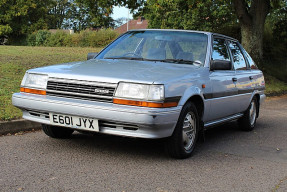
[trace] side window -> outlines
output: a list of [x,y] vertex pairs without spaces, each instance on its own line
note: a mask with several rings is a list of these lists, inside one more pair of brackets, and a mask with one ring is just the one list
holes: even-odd
[[234,64],[234,69],[237,70],[246,70],[247,68],[247,66],[243,55],[240,49],[240,48],[236,42],[230,42],[229,45],[233,58]]
[[217,38],[219,39],[214,39],[213,44],[213,48],[212,59],[215,60],[221,60],[230,61],[230,56],[229,56],[225,42],[225,40],[223,39],[221,39]]
[[243,47],[243,51],[249,64],[251,69],[258,69],[255,63],[251,57],[245,49]]

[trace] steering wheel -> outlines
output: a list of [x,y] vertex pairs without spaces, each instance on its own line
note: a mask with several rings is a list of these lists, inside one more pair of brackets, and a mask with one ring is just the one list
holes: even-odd
[[129,55],[134,56],[138,56],[136,57],[142,58],[142,56],[136,53],[132,52],[129,52],[122,55],[124,57]]

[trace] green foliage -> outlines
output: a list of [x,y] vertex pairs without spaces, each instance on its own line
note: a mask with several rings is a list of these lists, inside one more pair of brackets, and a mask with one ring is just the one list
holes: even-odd
[[132,0],[128,2],[125,0],[117,0],[113,1],[107,0],[96,0],[98,1],[90,0],[0,0],[0,37],[6,35],[10,38],[17,37],[28,34],[38,30],[47,29],[73,29],[76,31],[81,31],[90,28],[96,29],[114,27],[115,23],[111,16],[113,9],[113,5],[125,4],[127,3],[136,2],[136,0]]
[[0,32],[2,35],[17,36],[47,27],[46,23],[47,5],[51,0],[24,0],[26,1],[20,0],[0,0]]
[[7,23],[6,25],[0,25],[0,36],[2,36],[10,34],[12,31],[11,25],[10,27]]
[[287,82],[287,54],[286,56],[287,48],[287,1],[282,1],[278,9],[273,9],[268,16],[266,20],[264,35],[264,61],[263,63],[264,71],[269,74],[272,75],[281,80]]
[[26,42],[28,46],[36,46],[36,32],[32,33],[27,36]]
[[222,32],[226,32],[225,28],[238,28],[236,21],[236,17],[233,11],[231,0],[208,0],[204,2],[197,1],[193,0],[186,1],[187,0],[148,0],[145,9],[145,15],[149,21],[149,28],[161,28],[182,29],[201,30],[205,31]]
[[47,38],[47,43],[42,45],[46,46],[44,45],[48,46],[55,47],[67,46],[69,44],[70,40],[70,35],[60,30],[55,33],[50,35],[48,39]]
[[265,74],[266,87],[266,91],[264,92],[268,95],[266,96],[271,96],[278,95],[287,94],[287,83],[285,83],[279,80],[274,77],[267,74],[267,75]]
[[88,37],[89,45],[91,47],[103,47],[110,43],[112,41],[117,38],[118,34],[114,31],[111,29],[108,29],[104,30],[98,30],[100,31],[90,33]]
[[35,40],[35,44],[36,46],[45,45],[47,44],[47,42],[51,35],[51,32],[50,32],[46,30],[40,30],[36,33]]
[[79,33],[69,34],[61,30],[56,31],[56,33],[52,33],[46,30],[40,30],[29,35],[27,37],[26,41],[28,46],[39,46],[62,47],[103,47],[105,46],[115,39],[118,35],[114,30],[110,29],[101,29],[103,30],[96,31],[86,30],[82,31]]

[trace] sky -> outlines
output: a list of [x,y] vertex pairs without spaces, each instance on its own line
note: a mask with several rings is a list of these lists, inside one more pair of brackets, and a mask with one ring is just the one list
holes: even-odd
[[[115,6],[113,10],[113,14],[111,15],[114,20],[115,18],[115,20],[119,18],[123,17],[127,18],[128,16],[128,9],[124,7]],[[129,18],[132,19],[132,15],[130,14],[129,13]]]

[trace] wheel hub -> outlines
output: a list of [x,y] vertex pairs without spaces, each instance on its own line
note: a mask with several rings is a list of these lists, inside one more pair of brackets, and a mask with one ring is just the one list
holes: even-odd
[[183,143],[185,150],[190,150],[192,147],[195,141],[196,131],[196,119],[194,113],[190,112],[188,113],[187,113],[184,119],[182,130],[183,139]]
[[251,104],[249,111],[249,114],[250,124],[253,126],[255,122],[256,116],[256,105],[255,101],[252,101]]

